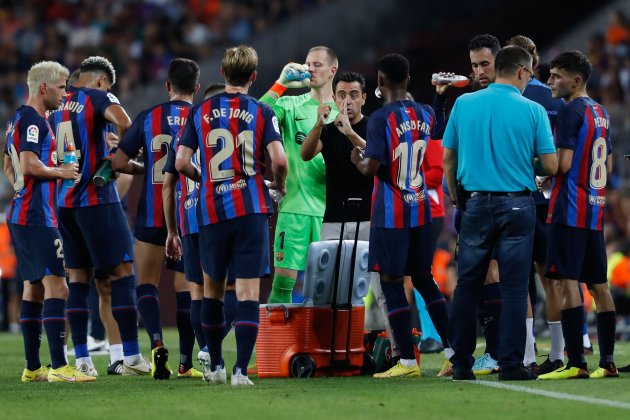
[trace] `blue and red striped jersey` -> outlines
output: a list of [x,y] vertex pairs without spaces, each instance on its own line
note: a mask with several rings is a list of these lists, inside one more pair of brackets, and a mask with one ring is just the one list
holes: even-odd
[[[197,220],[197,207],[199,196],[199,183],[193,181],[185,176],[178,173],[175,167],[176,150],[182,136],[177,136],[177,140],[171,143],[167,162],[164,171],[180,176],[176,186],[177,211],[176,216],[181,236],[198,233],[199,232]],[[192,158],[192,162],[195,166],[199,166],[199,160],[200,150],[198,149]]]
[[433,128],[435,117],[433,109],[427,105],[405,100],[388,104],[370,116],[366,142],[365,157],[379,161],[381,165],[374,179],[374,187],[372,195],[372,211],[371,226],[383,228],[412,228],[431,222],[430,206],[422,169],[422,163],[427,144]]
[[24,175],[20,163],[20,152],[34,152],[45,166],[52,167],[57,165],[57,153],[55,137],[47,120],[43,117],[33,108],[29,106],[22,106],[15,113],[7,128],[7,141],[4,153],[10,157],[15,178],[14,187],[15,193],[10,205],[7,216],[8,221],[17,225],[30,226],[58,227],[57,216],[57,180],[40,179],[29,175]]
[[273,207],[268,190],[263,180],[264,166],[264,150],[271,141],[281,141],[278,123],[273,111],[270,107],[247,95],[222,93],[205,100],[193,109],[181,137],[179,144],[190,148],[194,151],[200,148],[201,186],[198,212],[198,224],[202,226],[251,214],[262,214],[273,213]]
[[170,145],[185,124],[192,105],[187,102],[178,100],[166,102],[146,110],[140,113],[124,136],[118,147],[130,157],[137,157],[139,150],[143,149],[145,172],[142,191],[137,209],[136,226],[151,228],[152,227],[165,227],[162,197],[162,186],[164,178],[164,170],[168,157]]
[[554,177],[547,222],[561,224],[574,227],[593,230],[602,230],[604,221],[605,189],[607,182],[607,162],[612,151],[609,128],[610,119],[604,107],[588,97],[581,97],[573,100],[561,110],[558,119],[555,139],[557,148],[574,150],[570,171]]
[[67,94],[61,107],[50,114],[49,121],[58,141],[58,154],[61,162],[66,148],[70,143],[74,145],[79,163],[79,182],[72,187],[60,187],[59,192],[59,206],[69,208],[90,206],[113,203],[120,201],[114,182],[107,182],[103,187],[97,187],[91,180],[101,161],[110,153],[104,140],[108,129],[108,122],[104,116],[106,109],[112,105],[119,105],[118,99],[111,93],[93,89],[68,87]]

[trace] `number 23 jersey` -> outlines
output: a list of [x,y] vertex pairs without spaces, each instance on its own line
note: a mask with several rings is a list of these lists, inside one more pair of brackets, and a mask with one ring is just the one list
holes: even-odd
[[273,205],[263,179],[264,167],[264,150],[271,141],[281,141],[277,119],[271,107],[247,95],[222,93],[209,98],[193,108],[182,133],[179,144],[188,147],[194,151],[200,148],[201,184],[198,212],[198,225],[203,226],[251,214],[260,214],[273,213]]
[[365,157],[380,161],[379,173],[375,176],[372,197],[372,210],[371,226],[383,228],[413,228],[431,222],[430,205],[425,185],[422,163],[427,144],[435,119],[434,111],[430,106],[405,100],[388,104],[371,115],[368,124]]
[[547,222],[593,230],[602,230],[604,221],[605,189],[607,181],[607,162],[612,151],[609,130],[609,117],[604,107],[588,97],[579,97],[567,104],[558,115],[555,137],[556,147],[560,149],[569,149],[574,151],[570,170],[554,178]]

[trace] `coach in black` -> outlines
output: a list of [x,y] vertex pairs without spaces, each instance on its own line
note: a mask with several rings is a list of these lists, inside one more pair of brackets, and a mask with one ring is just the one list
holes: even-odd
[[552,135],[546,112],[542,106],[523,97],[522,93],[533,75],[531,54],[519,47],[511,46],[500,50],[495,59],[496,82],[485,89],[459,97],[454,105],[443,140],[445,177],[450,191],[457,191],[455,203],[462,211],[458,268],[459,279],[454,294],[451,317],[451,343],[455,353],[453,358],[453,380],[475,380],[471,370],[476,336],[476,312],[488,265],[494,248],[496,248],[501,275],[502,308],[500,321],[499,365],[501,369],[499,380],[518,380],[537,379],[522,364],[525,345],[525,321],[527,305],[529,271],[522,269],[531,265],[535,216],[534,204],[529,192],[536,190],[534,179],[534,163],[536,155],[540,161],[538,173],[555,174],[558,165]]
[[[301,146],[300,154],[304,161],[310,160],[321,152],[326,164],[326,205],[320,240],[339,239],[341,223],[360,220],[359,240],[369,240],[371,194],[373,186],[373,179],[360,174],[350,159],[351,150],[356,146],[364,149],[368,118],[362,114],[361,110],[366,100],[364,75],[352,72],[344,72],[333,80],[333,91],[336,104],[339,110],[339,114],[332,123],[325,124],[331,110],[330,105],[321,104],[318,109],[318,120]],[[343,209],[344,202],[350,197],[363,199],[359,209]],[[354,239],[356,224],[351,222],[344,229],[344,239]]]

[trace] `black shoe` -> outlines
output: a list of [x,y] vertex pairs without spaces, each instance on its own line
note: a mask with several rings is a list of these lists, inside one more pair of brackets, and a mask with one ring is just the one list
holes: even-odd
[[529,380],[534,380],[538,379],[538,376],[530,371],[522,365],[518,366],[512,367],[501,367],[499,374],[499,380],[504,381]]
[[540,366],[535,362],[532,363],[526,366],[526,369],[532,373],[537,375],[540,374]]
[[476,380],[476,376],[473,374],[472,370],[462,371],[458,371],[454,370],[453,373],[452,380],[455,381],[459,381]]
[[618,372],[630,372],[630,365],[628,365],[617,369]]
[[420,347],[419,348],[421,353],[427,354],[432,353],[437,353],[442,352],[444,348],[442,344],[436,340],[432,339],[433,338],[428,338],[428,339],[421,341]]
[[111,364],[107,369],[107,374],[110,375],[122,375],[123,369],[123,360],[118,360]]
[[537,374],[540,375],[549,373],[554,371],[564,366],[564,362],[563,361],[559,359],[552,362],[548,357],[539,367]]

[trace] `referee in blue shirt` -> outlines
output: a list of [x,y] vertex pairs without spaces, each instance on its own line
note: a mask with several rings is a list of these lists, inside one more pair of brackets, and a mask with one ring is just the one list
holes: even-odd
[[458,265],[458,283],[454,293],[451,323],[451,343],[455,354],[452,358],[455,380],[475,380],[471,370],[476,341],[476,314],[488,264],[496,246],[501,274],[502,304],[499,352],[500,380],[518,380],[537,379],[522,364],[526,337],[525,322],[527,305],[529,270],[525,268],[531,265],[535,219],[535,209],[530,193],[536,189],[534,174],[554,175],[558,165],[550,125],[545,109],[540,105],[523,97],[522,93],[533,75],[531,54],[519,47],[511,46],[500,50],[495,59],[496,82],[486,89],[459,97],[454,105],[443,140],[444,152],[444,169],[449,191],[456,191],[454,204],[462,211]]

